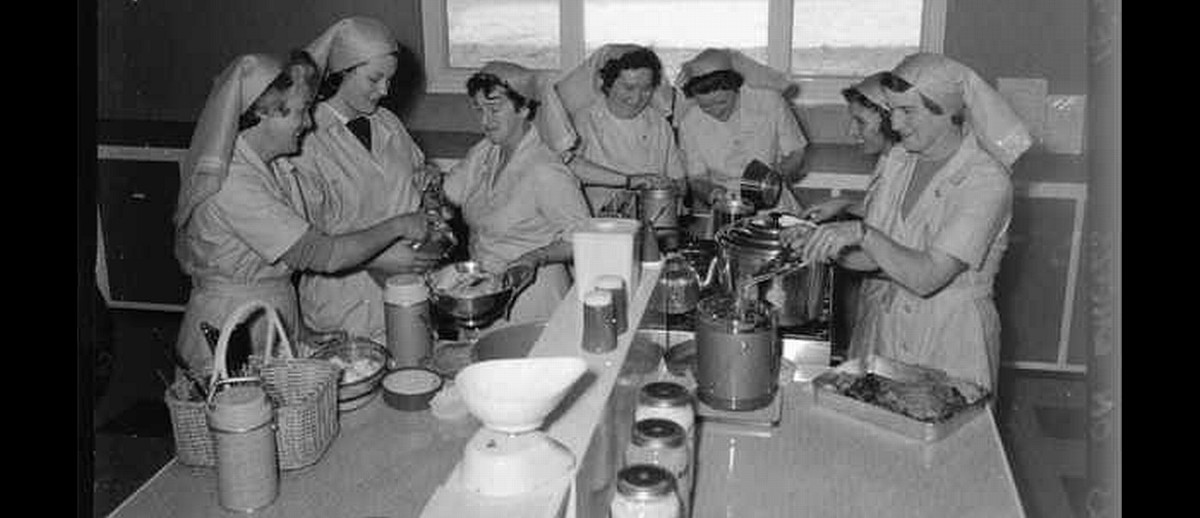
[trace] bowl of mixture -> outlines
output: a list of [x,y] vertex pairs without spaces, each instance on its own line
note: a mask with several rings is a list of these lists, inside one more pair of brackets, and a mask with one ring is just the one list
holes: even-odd
[[341,371],[338,393],[339,410],[345,412],[360,408],[371,402],[379,393],[380,382],[386,373],[390,355],[386,347],[372,340],[361,337],[352,337],[347,340],[327,345],[314,353],[313,358],[328,360],[336,365]]

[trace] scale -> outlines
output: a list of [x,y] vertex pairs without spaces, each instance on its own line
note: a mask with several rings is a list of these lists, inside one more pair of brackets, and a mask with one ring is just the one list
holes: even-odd
[[471,364],[460,371],[454,381],[468,409],[483,425],[466,444],[461,464],[457,471],[458,481],[466,491],[489,497],[514,497],[534,492],[570,477],[577,462],[575,455],[563,445],[540,429],[545,419],[560,403],[570,388],[587,370],[586,362],[577,356],[488,360]]

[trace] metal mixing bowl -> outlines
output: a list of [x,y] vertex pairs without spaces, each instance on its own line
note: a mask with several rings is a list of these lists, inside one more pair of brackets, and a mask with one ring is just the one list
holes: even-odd
[[504,288],[497,292],[470,297],[464,297],[442,292],[437,289],[437,280],[450,273],[448,269],[452,269],[459,273],[486,273],[477,261],[463,261],[448,265],[430,274],[429,281],[432,298],[438,310],[449,315],[463,324],[469,326],[480,323],[493,317],[502,309],[507,310],[507,306],[511,298],[513,289],[508,283],[508,279],[503,279]]
[[321,348],[312,354],[312,358],[330,360],[336,357],[346,363],[352,363],[356,360],[367,359],[379,365],[370,374],[351,382],[345,382],[345,372],[339,379],[338,397],[339,409],[344,412],[360,408],[374,399],[379,393],[380,382],[387,372],[387,366],[391,355],[386,347],[379,343],[363,337],[352,337],[344,341],[336,342]]

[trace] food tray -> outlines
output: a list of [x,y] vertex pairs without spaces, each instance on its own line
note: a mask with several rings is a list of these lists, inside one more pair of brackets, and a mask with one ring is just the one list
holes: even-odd
[[[991,396],[985,389],[967,381],[948,377],[940,371],[904,363],[879,356],[872,355],[865,358],[848,360],[837,367],[815,378],[812,383],[816,406],[821,406],[911,438],[926,442],[936,442],[948,436],[984,411]],[[832,386],[832,381],[839,373],[852,374],[862,374],[871,373],[894,380],[907,381],[918,379],[931,379],[950,384],[959,390],[969,403],[944,420],[933,422],[922,421],[858,399],[841,394]]]

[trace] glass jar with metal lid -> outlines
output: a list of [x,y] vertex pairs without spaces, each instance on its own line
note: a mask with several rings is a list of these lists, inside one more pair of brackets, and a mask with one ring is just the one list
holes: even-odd
[[648,464],[634,464],[622,468],[617,475],[617,489],[610,504],[610,518],[679,518],[681,514],[681,505],[675,489],[675,478],[665,469],[659,466]]
[[688,497],[691,493],[691,454],[684,430],[681,426],[672,420],[655,418],[651,418],[636,421],[633,427],[631,439],[625,453],[625,465],[651,464],[660,466],[668,471],[675,478],[677,494],[684,503],[685,508]]
[[666,419],[677,423],[684,431],[686,436],[690,438],[693,434],[695,415],[691,393],[680,384],[668,381],[655,381],[642,386],[638,394],[638,399],[634,417],[635,422],[652,418]]

